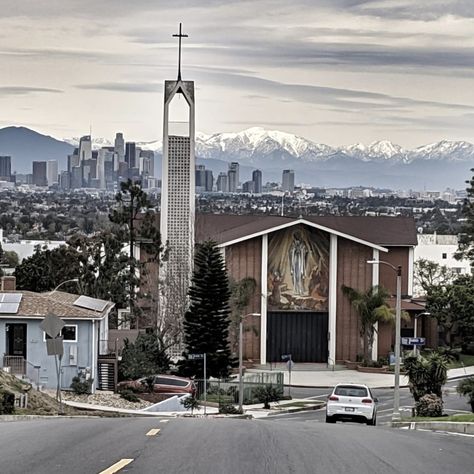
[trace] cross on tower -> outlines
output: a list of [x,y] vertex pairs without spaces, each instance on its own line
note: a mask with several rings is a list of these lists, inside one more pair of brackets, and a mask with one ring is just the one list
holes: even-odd
[[178,81],[181,81],[181,39],[186,37],[187,39],[188,35],[186,34],[182,34],[182,23],[180,23],[179,26],[179,34],[174,34],[171,36],[180,38],[179,39],[179,43],[178,60]]

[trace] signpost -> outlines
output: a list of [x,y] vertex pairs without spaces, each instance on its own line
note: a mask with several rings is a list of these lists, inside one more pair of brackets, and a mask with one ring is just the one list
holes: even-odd
[[60,415],[63,413],[62,405],[61,386],[61,362],[64,351],[63,342],[63,337],[60,335],[61,331],[65,325],[63,321],[58,317],[52,314],[48,314],[40,324],[40,328],[50,337],[46,339],[47,355],[55,355],[55,360],[57,376],[57,398],[59,405],[58,411]]
[[207,386],[206,359],[206,353],[202,353],[204,354],[188,354],[188,359],[192,360],[196,360],[203,359],[203,370],[204,382],[203,380],[204,386],[204,415],[206,415],[207,392]]

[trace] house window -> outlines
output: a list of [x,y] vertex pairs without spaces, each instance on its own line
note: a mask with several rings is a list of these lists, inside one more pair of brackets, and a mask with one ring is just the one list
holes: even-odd
[[[77,342],[77,325],[65,325],[62,330],[59,336],[63,335],[63,340],[69,342]],[[44,334],[44,340],[49,339],[51,339],[51,337],[45,333]]]
[[447,259],[447,253],[442,253],[442,259]]

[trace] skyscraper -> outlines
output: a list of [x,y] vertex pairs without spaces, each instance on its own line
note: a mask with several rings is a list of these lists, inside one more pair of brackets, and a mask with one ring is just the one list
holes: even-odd
[[237,192],[237,189],[239,185],[239,163],[237,162],[232,162],[229,164],[228,177],[228,192],[234,193]]
[[262,194],[262,171],[260,170],[254,170],[252,173],[252,180],[254,183],[254,192],[258,194]]
[[136,143],[134,142],[126,142],[125,147],[125,161],[128,165],[128,168],[133,168],[137,167],[136,164]]
[[11,177],[11,157],[9,156],[0,156],[0,180],[5,181],[10,181]]
[[[122,162],[125,161],[125,148],[123,134],[121,133],[116,133],[114,144],[114,150],[118,157],[118,162]],[[116,166],[117,170],[118,168],[118,163]]]
[[47,180],[48,186],[54,186],[52,185],[58,184],[58,161],[56,160],[48,160],[47,165]]
[[285,191],[292,193],[294,192],[294,185],[295,179],[294,170],[283,170],[282,179],[282,190]]
[[218,176],[216,186],[217,184],[217,191],[220,192],[226,193],[229,191],[228,188],[228,176],[225,172],[221,172]]
[[47,186],[47,161],[33,161],[32,165],[33,175],[32,181],[34,185],[39,186]]
[[[162,280],[175,284],[165,289],[164,302],[164,308],[165,314],[174,313],[173,317],[181,321],[186,307],[187,293],[192,270],[194,242],[195,204],[195,108],[194,81],[183,81],[181,77],[181,39],[186,36],[181,33],[181,23],[179,34],[173,36],[179,37],[178,71],[177,80],[165,80],[164,94],[163,145],[160,230],[163,242],[168,244],[168,259],[162,269]],[[179,310],[173,309],[172,300],[180,300],[182,305]]]

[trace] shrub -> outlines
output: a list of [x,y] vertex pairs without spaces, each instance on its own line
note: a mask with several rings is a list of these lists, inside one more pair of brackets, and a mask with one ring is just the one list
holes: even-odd
[[415,404],[415,408],[417,416],[426,417],[441,417],[443,413],[443,402],[441,398],[434,394],[426,394],[419,399]]
[[241,414],[240,410],[234,406],[235,405],[228,403],[230,404],[223,404],[219,406],[219,413],[224,414]]
[[15,400],[15,396],[13,393],[6,391],[0,391],[0,414],[13,414],[15,410],[15,405],[14,407]]
[[256,397],[258,401],[264,404],[264,409],[270,409],[270,402],[278,401],[283,395],[282,389],[276,387],[271,384],[267,384],[256,388],[254,392],[254,396]]
[[465,379],[461,380],[457,387],[457,392],[461,395],[468,397],[468,402],[471,406],[471,410],[474,414],[474,377],[470,377]]
[[128,389],[125,389],[120,392],[120,397],[130,402],[135,403],[139,402],[140,400],[136,394],[132,391]]
[[80,374],[80,375],[73,377],[70,387],[76,395],[86,394],[90,394],[92,389],[93,379],[89,378],[90,379],[86,379],[84,375]]
[[194,397],[192,395],[181,400],[181,403],[186,410],[191,410],[192,415],[194,410],[199,408],[199,401]]

